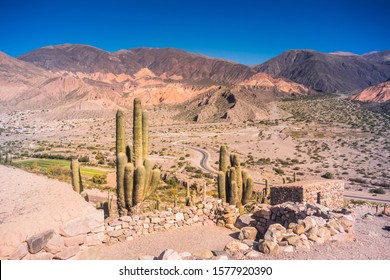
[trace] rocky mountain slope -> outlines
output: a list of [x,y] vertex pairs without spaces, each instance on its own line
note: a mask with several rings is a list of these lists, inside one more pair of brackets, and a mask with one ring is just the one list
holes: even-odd
[[177,109],[177,117],[202,122],[209,121],[257,119],[268,115],[264,103],[284,97],[322,92],[353,92],[390,79],[390,66],[386,64],[388,52],[376,52],[361,56],[345,52],[326,54],[313,51],[288,51],[258,66],[250,67],[222,59],[217,59],[170,48],[139,48],[114,52],[109,52],[90,46],[65,44],[37,49],[16,59],[3,54],[0,55],[0,105],[4,110],[49,109],[62,112],[57,117],[73,117],[100,116],[119,108],[130,108],[134,97],[140,98],[146,107],[161,104],[170,104]]
[[191,53],[176,49],[166,48],[137,48],[129,50],[122,50],[112,53],[101,50],[91,46],[64,44],[66,45],[51,46],[38,49],[18,57],[22,60],[52,71],[67,71],[76,73],[79,72],[90,74],[106,74],[110,73],[116,75],[122,74],[129,75],[134,75],[142,69],[147,68],[158,76],[166,79],[181,80],[189,80],[199,82],[211,82],[227,84],[233,84],[248,78],[255,73],[250,67],[236,63],[220,59],[211,58],[201,55]]
[[372,102],[385,102],[390,100],[390,79],[389,81],[372,86],[365,89],[356,95],[352,98],[354,100]]
[[253,69],[258,72],[265,72],[276,77],[283,77],[306,86],[317,91],[330,93],[337,92],[353,92],[385,81],[390,78],[390,66],[379,63],[375,59],[370,56],[364,56],[332,54],[327,54],[309,50],[293,50],[287,51],[276,57],[262,64],[255,66]]
[[[211,114],[207,112],[210,107],[204,108],[204,113],[199,112],[191,118],[201,120],[219,119],[219,114],[227,120],[228,110],[233,120],[233,111],[239,120],[247,118],[256,118],[264,115],[260,108],[254,108],[255,100],[264,100],[266,96],[278,96],[308,94],[313,92],[306,87],[282,78],[273,78],[264,73],[257,74],[250,67],[219,59],[215,59],[174,49],[159,49],[141,48],[110,53],[93,47],[80,45],[60,45],[58,46],[41,48],[16,59],[3,55],[14,65],[20,64],[20,69],[24,68],[28,70],[29,76],[22,79],[15,79],[13,86],[11,80],[7,76],[14,76],[13,72],[19,68],[11,66],[4,70],[0,80],[5,85],[2,99],[7,105],[18,104],[18,109],[51,108],[66,110],[66,114],[80,116],[85,111],[93,112],[94,117],[97,111],[130,107],[134,97],[140,98],[146,106],[161,104],[181,104],[187,101],[191,103],[198,102],[198,95],[201,99],[208,95],[213,100],[219,100],[219,95],[212,96],[224,88],[224,92],[229,89],[239,93],[245,91],[249,94],[236,94],[236,98],[240,99],[233,109],[228,106],[218,107],[216,112]],[[16,93],[10,88],[15,85],[19,87],[24,86],[19,95],[11,97],[8,92]],[[254,102],[244,103],[250,96]],[[33,97],[30,92],[36,92]],[[34,81],[42,76],[38,82]],[[240,109],[246,113],[239,113]]]
[[383,51],[377,52],[379,51],[372,52],[362,55],[362,57],[372,62],[388,65],[390,66],[390,50],[385,50],[387,51]]

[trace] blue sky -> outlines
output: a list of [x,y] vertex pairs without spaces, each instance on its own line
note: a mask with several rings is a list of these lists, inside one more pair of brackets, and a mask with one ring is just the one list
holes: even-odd
[[254,1],[244,0],[206,1],[202,0],[192,1],[153,1],[119,1],[115,0],[107,1],[52,1],[36,0],[32,1],[2,0],[0,8],[0,50],[12,56],[17,56],[43,46],[67,43],[89,44],[108,51],[138,47],[173,47],[210,56],[228,59],[250,65],[260,63],[290,49],[312,49],[323,52],[348,51],[360,54],[376,50],[390,49],[390,20],[388,14],[390,10],[390,0],[354,1],[331,0],[325,1],[308,0],[294,1]]

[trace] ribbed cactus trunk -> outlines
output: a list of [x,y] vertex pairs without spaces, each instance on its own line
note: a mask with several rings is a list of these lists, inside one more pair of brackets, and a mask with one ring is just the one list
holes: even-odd
[[134,146],[133,144],[135,164],[135,168],[137,168],[143,165],[143,148],[142,131],[143,133],[142,124],[142,112],[141,101],[137,98],[135,98],[134,101],[133,122],[133,140]]
[[152,164],[150,160],[145,158],[143,166],[145,167],[145,178],[144,189],[144,193],[143,197],[145,198],[150,194],[151,190],[151,185],[152,169]]
[[116,116],[116,154],[118,157],[119,153],[124,153],[126,152],[125,135],[125,123],[126,123],[125,119],[125,115],[123,111],[119,110],[118,109]]
[[134,166],[132,163],[128,163],[125,165],[124,184],[124,192],[126,205],[127,209],[130,209],[133,205],[133,198],[134,184],[133,186],[134,180]]
[[146,176],[145,167],[142,165],[135,169],[134,178],[134,188],[133,201],[133,205],[135,206],[143,201],[144,197],[144,192],[145,178]]
[[250,176],[246,178],[246,185],[245,189],[243,193],[242,203],[243,205],[247,204],[250,200],[251,199],[254,187],[254,182],[252,178]]
[[218,190],[219,198],[222,199],[223,202],[226,202],[226,176],[225,172],[221,171],[219,171],[218,174]]
[[79,163],[77,159],[72,159],[70,167],[71,171],[72,185],[75,192],[80,193],[82,192],[81,181],[79,166]]
[[150,185],[150,190],[149,194],[150,194],[156,191],[159,184],[160,184],[161,178],[161,171],[158,169],[153,169],[152,174]]
[[117,200],[118,212],[120,216],[125,215],[127,211],[126,211],[125,190],[124,180],[125,178],[125,167],[127,163],[127,157],[125,153],[119,153],[117,157]]
[[126,154],[128,161],[128,162],[132,162],[133,156],[133,149],[132,145],[128,144],[126,146]]
[[147,111],[143,111],[142,114],[142,140],[143,158],[144,160],[148,158],[148,151],[149,139],[148,132],[149,126],[148,113]]
[[221,171],[226,172],[228,167],[228,158],[227,147],[223,145],[220,148],[219,166],[219,171]]

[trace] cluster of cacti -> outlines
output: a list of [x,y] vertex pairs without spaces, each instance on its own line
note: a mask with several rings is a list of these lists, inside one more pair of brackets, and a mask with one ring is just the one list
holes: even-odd
[[118,110],[116,116],[116,140],[117,172],[117,197],[118,211],[119,215],[125,215],[127,211],[131,209],[146,199],[151,194],[155,191],[160,182],[160,169],[152,169],[152,164],[148,157],[148,115],[147,111],[142,111],[140,99],[134,99],[133,124],[133,145],[126,145],[125,134],[125,115],[123,111]]
[[244,205],[248,203],[251,199],[253,191],[254,183],[252,178],[245,169],[241,169],[239,158],[237,154],[231,154],[229,158],[228,152],[226,146],[221,146],[220,149],[219,167],[218,178],[218,190],[219,198],[228,203],[234,205]]
[[72,184],[74,191],[75,191],[80,194],[83,192],[83,188],[81,176],[80,172],[79,163],[77,159],[72,159],[70,166],[71,174]]

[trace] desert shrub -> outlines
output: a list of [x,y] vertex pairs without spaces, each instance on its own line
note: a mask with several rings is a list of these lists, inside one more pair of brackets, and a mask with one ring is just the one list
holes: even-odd
[[280,175],[284,175],[285,174],[283,170],[280,168],[273,168],[273,169],[276,173]]
[[91,180],[93,183],[98,184],[106,184],[107,182],[107,175],[94,175]]
[[366,182],[366,180],[359,178],[350,178],[349,181],[361,184],[365,184]]
[[330,172],[326,172],[322,177],[326,179],[334,179],[334,174]]
[[85,157],[81,157],[77,160],[80,162],[89,162],[89,157],[87,156],[83,156]]
[[370,189],[369,191],[370,193],[379,194],[385,194],[386,193],[384,189],[380,188],[378,189]]

